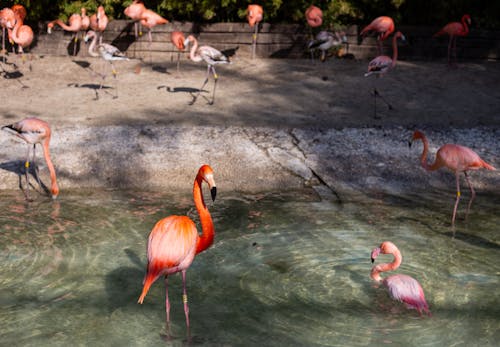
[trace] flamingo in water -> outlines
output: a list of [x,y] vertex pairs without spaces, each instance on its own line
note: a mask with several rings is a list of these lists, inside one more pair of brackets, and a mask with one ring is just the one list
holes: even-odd
[[252,59],[256,58],[255,57],[256,46],[258,31],[258,24],[262,21],[263,17],[263,10],[262,6],[255,4],[250,4],[247,8],[247,20],[250,26],[250,27],[254,27],[254,33],[252,37]]
[[440,31],[433,35],[433,37],[436,37],[444,35],[449,35],[448,54],[448,64],[451,65],[451,61],[450,56],[452,47],[453,45],[453,50],[455,61],[456,59],[456,41],[458,36],[464,36],[468,35],[469,31],[468,25],[472,24],[471,23],[471,18],[469,14],[464,14],[460,22],[453,22],[449,23],[443,27]]
[[385,263],[376,265],[372,268],[370,276],[373,280],[386,286],[392,299],[402,302],[409,308],[416,309],[420,314],[423,311],[430,315],[430,312],[425,297],[424,292],[418,281],[408,275],[400,274],[392,275],[382,279],[380,275],[381,272],[392,271],[396,270],[400,265],[402,261],[402,257],[401,253],[394,243],[389,241],[385,241],[371,252],[371,260],[373,264],[375,260],[380,254],[392,254],[394,257],[394,261],[390,263]]
[[177,62],[177,73],[179,73],[180,59],[180,53],[184,51],[185,47],[184,43],[185,39],[184,35],[182,32],[178,31],[173,31],[171,34],[171,41],[174,46],[178,49]]
[[487,163],[479,157],[479,155],[469,148],[464,146],[453,144],[445,144],[438,149],[434,163],[430,164],[427,163],[428,145],[428,141],[424,134],[420,131],[416,130],[413,135],[412,139],[409,143],[410,147],[414,140],[422,140],[424,148],[420,159],[422,167],[428,171],[433,171],[443,167],[447,168],[454,172],[456,177],[456,198],[452,218],[452,228],[454,225],[457,209],[461,195],[459,179],[460,173],[463,172],[467,183],[471,191],[471,198],[468,205],[466,215],[468,215],[472,202],[475,197],[475,192],[467,174],[467,170],[477,170],[483,168],[490,170],[497,170],[493,166]]
[[385,16],[381,16],[374,19],[370,24],[363,28],[360,34],[361,38],[363,38],[373,31],[378,33],[377,42],[378,50],[380,56],[382,53],[382,42],[395,30],[395,26],[393,21],[391,17]]
[[51,135],[51,130],[48,123],[40,119],[34,117],[30,117],[9,125],[4,126],[1,128],[7,130],[16,136],[24,140],[28,145],[28,150],[25,165],[25,173],[27,186],[25,194],[27,199],[29,200],[29,181],[28,177],[30,165],[30,149],[33,144],[33,152],[32,159],[34,168],[35,166],[36,177],[40,186],[42,186],[40,181],[35,163],[35,150],[36,144],[41,144],[43,148],[43,151],[46,163],[50,173],[51,183],[51,187],[50,191],[53,199],[56,199],[59,193],[55,170],[50,155],[49,146]]
[[76,13],[71,15],[68,21],[69,25],[66,25],[61,19],[57,19],[48,23],[47,28],[47,32],[51,35],[53,27],[57,24],[66,31],[73,32],[75,36],[71,39],[74,40],[73,53],[74,57],[76,54],[76,44],[78,40],[78,35],[79,31],[83,29],[83,24],[81,15]]
[[214,79],[214,86],[212,100],[208,103],[211,105],[214,103],[216,86],[218,78],[214,65],[219,64],[226,64],[230,63],[228,57],[223,54],[215,48],[208,46],[202,46],[198,47],[198,42],[194,36],[190,35],[186,38],[184,45],[187,46],[191,41],[193,44],[190,50],[190,59],[195,62],[199,62],[204,61],[207,63],[207,71],[206,78],[202,86],[194,97],[190,104],[190,105],[194,104],[196,100],[207,83],[209,78],[210,72],[212,72]]
[[170,315],[170,304],[168,294],[168,276],[178,272],[182,272],[183,290],[182,302],[183,301],[187,329],[189,337],[189,311],[186,284],[186,272],[193,261],[195,256],[205,250],[212,245],[215,233],[212,218],[204,201],[202,191],[202,183],[206,182],[209,187],[212,200],[216,199],[216,187],[212,168],[208,165],[202,165],[199,170],[194,181],[193,192],[193,198],[198,212],[202,230],[202,235],[198,234],[195,223],[189,217],[172,215],[158,221],[151,231],[148,239],[147,256],[148,260],[147,271],[143,284],[143,289],[138,301],[141,305],[150,287],[160,276],[165,275],[166,295],[166,319],[167,331],[169,331]]

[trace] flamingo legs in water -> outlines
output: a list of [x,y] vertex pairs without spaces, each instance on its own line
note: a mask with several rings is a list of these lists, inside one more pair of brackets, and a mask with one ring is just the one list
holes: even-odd
[[[30,187],[29,178],[29,170],[30,166],[34,166],[34,175],[38,183],[40,188],[44,188],[40,180],[38,168],[35,161],[36,156],[36,144],[33,144],[33,151],[32,160],[30,163],[30,151],[31,145],[28,146],[27,157],[26,156],[25,167],[25,168],[26,190],[23,189],[23,191],[27,200],[31,200],[29,196],[29,185]],[[21,190],[22,186],[20,181]]]
[[[454,226],[457,210],[461,195],[460,188],[459,177],[460,173],[458,171],[456,174],[456,184],[457,190],[456,195],[456,199],[453,212],[452,219],[452,226],[454,229]],[[466,212],[466,219],[467,219],[470,208],[475,197],[475,192],[473,187],[469,179],[467,172],[464,171],[464,176],[465,174],[466,181],[471,191],[471,196]]]
[[206,78],[202,86],[189,104],[189,105],[193,105],[195,103],[201,92],[208,82],[209,78],[210,72],[212,72],[214,79],[214,85],[212,99],[209,103],[210,105],[214,105],[216,87],[218,78],[218,76],[216,72],[214,67],[212,65],[208,65],[207,70]]
[[[186,270],[182,270],[183,291],[182,300],[183,302],[186,321],[187,333],[189,339],[190,333],[189,309],[187,293],[186,282]],[[165,296],[166,321],[166,325],[167,337],[170,337],[170,303],[168,295],[168,274],[165,277],[165,285],[166,289]]]

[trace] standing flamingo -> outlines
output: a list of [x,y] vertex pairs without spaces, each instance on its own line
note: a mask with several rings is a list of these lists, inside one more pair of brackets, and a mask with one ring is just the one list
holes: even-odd
[[374,249],[371,254],[371,261],[373,263],[380,253],[385,254],[392,254],[395,260],[391,263],[380,264],[373,267],[370,275],[373,280],[386,286],[392,299],[405,303],[408,308],[417,309],[421,315],[422,311],[430,315],[430,312],[422,288],[418,281],[408,275],[400,274],[392,275],[382,279],[379,273],[383,272],[396,270],[400,265],[402,261],[402,256],[398,248],[391,241],[385,241],[378,247]]
[[107,26],[109,21],[103,6],[99,6],[96,13],[91,16],[90,17],[90,28],[98,35],[99,39],[99,44],[102,44],[102,39],[103,33]]
[[177,60],[177,73],[179,73],[180,59],[180,55],[183,50],[184,52],[185,47],[184,43],[185,39],[184,35],[182,32],[178,31],[173,31],[171,34],[171,41],[174,46],[178,49]]
[[373,20],[370,24],[363,28],[360,34],[361,38],[369,34],[368,33],[373,31],[378,33],[377,43],[379,54],[380,56],[382,53],[382,41],[389,37],[390,34],[395,31],[395,26],[392,18],[387,16],[380,16]]
[[5,7],[7,8],[3,8],[0,12],[0,25],[2,28],[2,55],[3,63],[5,63],[5,56],[6,52],[5,47],[5,43],[6,29],[13,29],[16,22],[14,11],[10,8]]
[[29,201],[29,181],[28,177],[30,165],[29,161],[31,144],[33,144],[33,154],[32,159],[39,185],[42,186],[38,175],[38,171],[35,162],[35,148],[37,143],[42,144],[45,160],[50,173],[51,183],[51,189],[50,191],[53,199],[56,199],[59,193],[59,189],[57,183],[55,170],[50,155],[49,148],[49,144],[51,136],[51,130],[47,122],[44,121],[37,118],[31,117],[9,125],[3,126],[2,129],[8,130],[13,134],[27,142],[28,146],[27,158],[25,163],[26,189],[26,197]]
[[323,21],[323,14],[321,9],[313,5],[311,5],[306,9],[305,13],[305,17],[309,26],[312,28],[321,26]]
[[186,38],[184,45],[187,46],[191,41],[193,44],[190,50],[190,59],[195,62],[201,62],[203,59],[207,64],[207,71],[206,78],[202,86],[194,97],[190,104],[190,105],[194,104],[197,98],[200,94],[203,89],[208,82],[210,72],[212,72],[214,79],[214,86],[212,99],[209,103],[211,106],[214,102],[215,98],[215,93],[218,77],[214,65],[219,64],[226,64],[230,63],[228,57],[223,54],[215,48],[208,46],[202,46],[198,47],[198,42],[194,36],[190,35]]
[[450,35],[448,47],[448,64],[451,65],[451,60],[450,55],[452,47],[453,46],[454,57],[456,62],[456,41],[458,36],[464,36],[468,35],[469,31],[468,25],[472,24],[471,23],[471,18],[469,14],[464,14],[460,22],[453,22],[449,23],[443,27],[440,31],[433,35],[433,37],[436,37],[444,35]]
[[124,13],[124,14],[130,18],[134,21],[134,29],[135,39],[137,40],[138,36],[143,34],[141,33],[143,32],[139,32],[138,28],[139,22],[142,16],[142,14],[146,9],[146,8],[142,0],[134,0],[132,4],[125,8]]
[[[389,56],[382,55],[375,58],[368,64],[368,70],[366,74],[365,72],[365,77],[369,76],[373,74],[377,75],[377,77],[382,76],[396,66],[397,59],[398,55],[397,43],[397,39],[400,38],[404,41],[406,37],[398,30],[393,37],[392,43],[393,47],[393,55],[392,60]],[[376,88],[374,88],[374,106],[375,118],[377,118],[376,113],[376,101],[378,96],[387,104],[389,109],[392,109],[392,105],[386,101],[384,97],[380,94]]]
[[78,34],[80,30],[82,30],[83,25],[82,22],[82,18],[80,14],[72,14],[68,20],[69,26],[65,24],[61,19],[57,19],[48,23],[47,28],[47,32],[51,35],[53,27],[57,24],[66,31],[73,32],[75,36],[71,39],[74,40],[73,51],[73,55],[76,56],[76,49],[78,38]]
[[321,51],[321,55],[320,59],[323,63],[326,59],[326,54],[329,49],[333,47],[342,45],[343,43],[347,43],[347,38],[344,32],[340,32],[342,33],[337,32],[333,33],[328,31],[321,31],[314,37],[316,38],[308,43],[308,47],[311,52],[311,59],[313,59],[313,53],[315,49],[319,49]]
[[247,19],[250,26],[250,27],[254,27],[254,33],[252,37],[252,59],[256,58],[255,57],[256,46],[258,31],[258,27],[263,18],[263,10],[262,6],[255,4],[249,4],[247,10]]
[[[86,35],[84,39],[85,43],[90,39],[92,39],[88,51],[90,56],[96,57],[100,56],[111,65],[113,77],[116,78],[117,72],[113,64],[113,61],[120,60],[129,60],[127,56],[116,47],[112,45],[104,43],[98,45],[97,48],[98,52],[95,51],[97,40],[97,35],[95,31],[89,30]],[[102,89],[103,82],[106,77],[105,71],[102,75],[102,80],[100,84],[99,91]],[[98,99],[98,92],[96,89],[96,99]],[[117,98],[117,91],[115,97],[113,98]]]
[[162,17],[158,14],[151,10],[147,9],[145,9],[142,13],[140,19],[140,24],[148,28],[149,49],[150,53],[150,60],[152,63],[152,28],[158,25],[162,25],[168,23],[168,20]]
[[212,168],[206,164],[200,167],[194,182],[193,197],[202,228],[202,235],[198,234],[195,223],[189,217],[172,215],[158,221],[149,235],[147,253],[148,262],[147,273],[144,279],[142,293],[137,303],[142,304],[150,287],[160,276],[165,275],[166,295],[166,319],[167,331],[169,331],[170,315],[170,304],[168,296],[168,275],[181,272],[183,284],[183,299],[187,330],[189,335],[189,311],[186,287],[186,271],[194,260],[195,255],[205,250],[213,244],[215,232],[211,216],[204,201],[202,191],[202,182],[205,181],[209,187],[212,200],[215,201],[216,195],[216,188]]
[[90,17],[87,15],[86,10],[86,9],[82,7],[81,10],[82,25],[81,28],[82,31],[86,31],[89,29],[90,25]]
[[475,192],[468,177],[467,170],[477,170],[483,168],[490,170],[497,170],[493,166],[487,163],[479,157],[479,155],[469,148],[464,146],[453,144],[445,144],[438,149],[434,163],[429,165],[427,162],[428,147],[428,143],[427,139],[423,133],[417,130],[413,134],[412,140],[409,144],[411,147],[412,141],[419,139],[422,140],[424,148],[420,159],[422,167],[429,171],[433,171],[442,167],[446,167],[455,173],[456,179],[456,198],[452,218],[452,227],[454,227],[455,218],[461,194],[460,190],[459,177],[460,173],[463,172],[467,183],[471,191],[471,198],[467,208],[466,215],[468,215],[472,202],[475,197]]
[[34,37],[34,33],[30,26],[23,24],[22,14],[17,14],[14,10],[16,20],[16,24],[12,30],[8,30],[10,39],[18,45],[18,53],[22,53],[22,58],[24,61],[24,49],[30,46],[33,41]]

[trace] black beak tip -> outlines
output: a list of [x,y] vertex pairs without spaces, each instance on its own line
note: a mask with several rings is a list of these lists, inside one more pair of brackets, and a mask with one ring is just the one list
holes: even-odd
[[210,191],[211,193],[212,202],[213,201],[215,201],[217,190],[217,188],[216,187],[212,187]]
[[371,262],[374,263],[375,259],[373,258],[371,258]]

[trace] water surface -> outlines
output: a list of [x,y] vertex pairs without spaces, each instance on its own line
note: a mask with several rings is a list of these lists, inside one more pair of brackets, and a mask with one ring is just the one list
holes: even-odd
[[[463,220],[465,201],[460,207],[455,234],[449,226],[454,192],[439,192],[409,196],[373,195],[369,198],[348,198],[341,203],[321,200],[311,191],[247,195],[220,191],[215,204],[209,204],[216,228],[215,244],[196,258],[187,274],[190,309],[192,345],[229,346],[256,345],[293,346],[495,346],[500,339],[500,249],[498,196],[479,193],[467,221]],[[190,195],[125,191],[65,192],[56,203],[40,197],[28,205],[19,191],[1,193],[0,209],[0,339],[3,345],[61,346],[74,345],[110,346],[186,345],[186,333],[182,299],[181,275],[173,275],[169,281],[173,338],[165,342],[164,282],[156,281],[142,306],[137,304],[145,269],[147,236],[157,220],[171,214],[188,214],[197,220]],[[403,264],[396,272],[412,275],[423,285],[433,317],[422,316],[389,299],[383,287],[379,287],[369,279],[371,250],[385,240],[392,240],[403,253]],[[391,261],[392,257],[381,255],[376,262]]]

